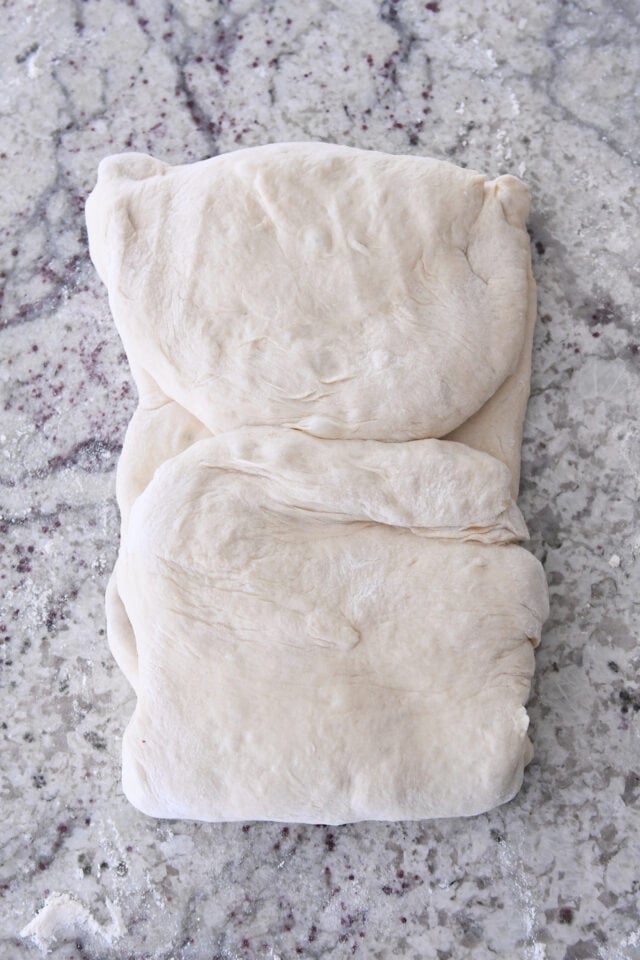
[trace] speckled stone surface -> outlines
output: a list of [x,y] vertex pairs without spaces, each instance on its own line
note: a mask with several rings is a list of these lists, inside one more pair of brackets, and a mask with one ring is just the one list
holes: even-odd
[[[0,907],[1,958],[38,957],[38,945],[18,935],[54,893],[75,921],[57,925],[50,911],[37,928],[40,944],[54,958],[197,960],[402,957],[429,960],[499,957],[532,960],[632,960],[640,958],[640,750],[639,621],[640,331],[638,316],[638,126],[635,117],[640,9],[634,0],[482,0],[307,2],[104,0],[3,3],[0,155],[4,302],[0,335],[0,634],[3,676]],[[103,155],[135,148],[177,163],[278,139],[326,139],[358,146],[447,158],[494,175],[510,171],[525,177],[533,192],[532,234],[539,291],[533,382],[523,453],[522,507],[551,586],[552,611],[540,652],[530,712],[536,755],[519,796],[507,806],[472,820],[320,827],[268,824],[209,825],[151,821],[128,805],[119,788],[120,739],[134,700],[106,647],[102,592],[118,546],[114,469],[135,396],[103,291],[88,259],[82,207]]]

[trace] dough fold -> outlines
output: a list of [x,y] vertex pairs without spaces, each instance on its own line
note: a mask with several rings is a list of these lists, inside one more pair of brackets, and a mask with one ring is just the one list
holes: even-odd
[[86,208],[90,247],[138,386],[140,402],[127,431],[116,483],[123,526],[120,553],[107,593],[108,636],[114,655],[136,692],[137,705],[123,741],[123,787],[131,802],[151,816],[212,820],[262,819],[326,823],[471,815],[507,801],[518,791],[531,752],[525,706],[548,601],[543,568],[518,542],[529,536],[516,502],[522,423],[528,393],[535,300],[527,232],[528,190],[512,176],[488,181],[480,174],[427,158],[394,156],[321,143],[291,143],[249,149],[176,168],[144,155],[126,154],[105,159]]

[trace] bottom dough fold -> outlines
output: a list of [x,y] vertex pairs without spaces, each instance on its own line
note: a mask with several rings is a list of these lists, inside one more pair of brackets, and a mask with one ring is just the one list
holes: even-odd
[[452,442],[418,441],[407,444],[338,441],[340,456],[331,456],[330,442],[287,430],[253,428],[199,441],[161,466],[132,506],[108,600],[110,643],[139,698],[123,743],[123,786],[132,804],[151,816],[214,821],[259,820],[337,824],[363,820],[394,820],[473,815],[505,802],[517,792],[532,752],[525,709],[541,627],[547,613],[547,587],[539,561],[514,542],[527,532],[509,494],[509,472],[489,456]]

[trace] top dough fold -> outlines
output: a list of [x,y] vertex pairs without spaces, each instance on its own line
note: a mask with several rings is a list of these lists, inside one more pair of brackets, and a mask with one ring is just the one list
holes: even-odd
[[246,425],[290,426],[324,438],[396,441],[445,437],[479,412],[523,363],[532,293],[529,244],[525,226],[530,201],[526,186],[510,175],[488,182],[481,174],[428,158],[391,155],[322,143],[289,143],[250,148],[189,165],[171,167],[143,154],[111,156],[100,165],[98,182],[86,205],[92,259],[109,292],[112,311],[135,373],[150,376],[168,398],[175,400],[214,434]]

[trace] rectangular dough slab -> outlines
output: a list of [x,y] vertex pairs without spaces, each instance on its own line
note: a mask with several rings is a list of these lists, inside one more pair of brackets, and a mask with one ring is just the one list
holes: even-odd
[[513,798],[532,753],[525,707],[541,628],[548,611],[545,578],[539,562],[517,543],[528,535],[515,501],[536,305],[527,233],[528,192],[513,176],[493,180],[439,161],[312,143],[257,147],[175,169],[138,153],[104,160],[86,210],[92,258],[105,284],[140,394],[119,464],[117,490],[122,517],[122,546],[107,594],[108,634],[113,653],[136,691],[137,705],[123,741],[123,787],[130,800],[149,816],[211,820],[263,819],[322,823],[473,815]]

